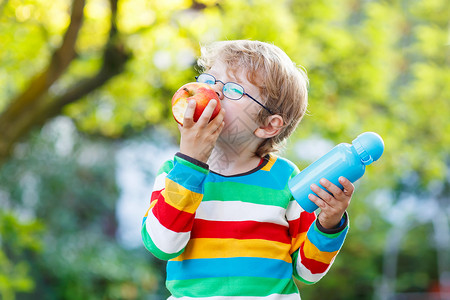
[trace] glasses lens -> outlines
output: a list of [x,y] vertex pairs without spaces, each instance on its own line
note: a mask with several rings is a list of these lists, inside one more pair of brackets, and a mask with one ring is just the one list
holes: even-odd
[[230,83],[226,83],[223,88],[223,92],[224,96],[230,99],[236,100],[240,99],[243,95],[244,94],[244,90],[243,87],[235,83],[229,82]]
[[203,73],[204,74],[200,74],[197,78],[197,82],[204,83],[211,85],[214,85],[216,82],[215,78],[211,75]]

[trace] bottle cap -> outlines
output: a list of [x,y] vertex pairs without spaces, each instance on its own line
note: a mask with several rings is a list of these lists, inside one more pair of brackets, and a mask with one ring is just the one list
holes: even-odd
[[361,134],[356,138],[354,139],[352,143],[356,151],[360,157],[363,164],[368,165],[380,158],[384,150],[384,143],[381,137],[377,133],[371,132],[366,132]]

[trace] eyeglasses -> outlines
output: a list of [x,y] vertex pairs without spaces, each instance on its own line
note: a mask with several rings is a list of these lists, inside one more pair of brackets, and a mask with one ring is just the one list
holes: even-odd
[[239,100],[245,95],[247,96],[265,109],[271,114],[273,114],[272,111],[265,106],[260,102],[254,98],[244,91],[244,89],[241,85],[234,82],[229,82],[225,83],[221,81],[216,79],[212,74],[203,73],[195,77],[196,81],[201,83],[205,83],[210,85],[214,85],[218,82],[222,83],[223,85],[222,91],[223,95],[231,100]]

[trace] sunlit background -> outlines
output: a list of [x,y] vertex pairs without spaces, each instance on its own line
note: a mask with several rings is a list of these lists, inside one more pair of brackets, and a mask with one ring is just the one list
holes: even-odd
[[171,114],[170,101],[174,92],[183,84],[194,80],[200,45],[218,40],[247,39],[266,41],[281,47],[296,63],[305,67],[310,78],[308,114],[291,138],[282,154],[303,168],[339,143],[351,141],[363,131],[375,131],[384,138],[386,149],[381,159],[367,168],[366,175],[356,183],[357,189],[349,210],[351,229],[341,252],[327,276],[314,286],[298,285],[303,299],[409,299],[450,299],[450,61],[449,1],[445,0],[398,0],[386,1],[364,0],[252,0],[163,0],[0,0],[0,299],[166,299],[168,295],[164,285],[165,265],[145,250],[140,240],[140,226],[149,203],[154,176],[160,165],[177,151],[178,130]]

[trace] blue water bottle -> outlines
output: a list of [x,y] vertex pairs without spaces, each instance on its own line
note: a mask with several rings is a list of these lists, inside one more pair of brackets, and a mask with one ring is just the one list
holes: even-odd
[[373,132],[366,132],[361,134],[350,144],[346,143],[342,143],[336,146],[326,154],[314,162],[289,181],[289,188],[294,198],[305,211],[312,212],[316,210],[318,206],[307,198],[309,194],[317,195],[310,189],[310,185],[314,183],[323,189],[319,182],[320,178],[325,178],[342,189],[344,188],[338,181],[339,176],[343,176],[353,183],[357,180],[362,177],[365,171],[365,166],[370,164],[380,158],[384,150],[384,143],[381,137],[377,134]]

